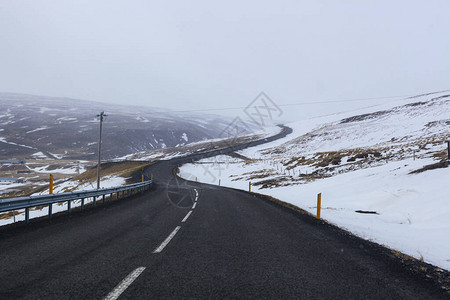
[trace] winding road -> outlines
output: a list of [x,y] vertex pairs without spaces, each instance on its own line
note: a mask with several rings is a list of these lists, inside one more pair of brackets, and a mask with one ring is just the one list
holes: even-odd
[[[143,194],[117,201],[68,216],[63,214],[52,219],[33,222],[28,226],[0,230],[0,299],[132,299],[177,298],[240,298],[365,299],[448,299],[448,295],[432,282],[428,282],[382,256],[366,242],[313,219],[309,216],[282,206],[261,195],[200,183],[182,180],[174,175],[174,170],[179,164],[218,154],[220,149],[161,162],[152,166],[149,171],[156,175],[153,189]],[[280,135],[265,140],[223,149],[223,153],[274,140],[290,133],[290,129],[285,127]]]

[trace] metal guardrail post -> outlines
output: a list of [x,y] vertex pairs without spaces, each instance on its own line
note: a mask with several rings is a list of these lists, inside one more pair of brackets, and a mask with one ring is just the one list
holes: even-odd
[[70,215],[71,211],[71,202],[72,201],[68,200],[68,212]]
[[29,207],[25,208],[25,219],[26,223],[29,223],[29,208],[27,208]]
[[93,205],[96,206],[96,196],[94,196],[93,199]]
[[52,203],[50,203],[48,207],[48,217],[51,218],[52,216]]
[[105,195],[102,195],[102,204],[106,203],[105,202]]
[[82,198],[81,201],[81,210],[85,209],[84,208],[84,198]]

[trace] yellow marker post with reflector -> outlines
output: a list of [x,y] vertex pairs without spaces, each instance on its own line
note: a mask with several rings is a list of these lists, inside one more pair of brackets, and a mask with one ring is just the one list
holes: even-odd
[[53,189],[54,185],[53,183],[54,179],[52,174],[49,174],[49,194],[53,194]]
[[321,205],[321,194],[320,192],[317,196],[317,214],[316,218],[319,219],[320,219]]

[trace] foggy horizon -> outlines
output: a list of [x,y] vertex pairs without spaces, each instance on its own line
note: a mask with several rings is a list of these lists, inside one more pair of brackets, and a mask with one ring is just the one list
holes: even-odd
[[[364,107],[391,101],[393,96],[409,96],[448,89],[450,63],[450,20],[445,17],[450,5],[447,1],[402,1],[393,3],[388,1],[365,2],[289,1],[274,5],[270,1],[219,4],[201,1],[190,4],[180,2],[168,4],[144,1],[112,2],[108,1],[2,1],[0,8],[0,36],[6,46],[1,48],[2,71],[0,77],[0,92],[6,92],[69,98],[116,104],[154,107],[180,111],[194,110],[230,114],[230,110],[215,110],[246,107],[260,92],[264,92],[280,106],[298,103],[308,105],[286,106],[284,118],[289,119]],[[341,100],[380,98],[371,100],[343,101]],[[328,101],[337,102],[323,105]]]

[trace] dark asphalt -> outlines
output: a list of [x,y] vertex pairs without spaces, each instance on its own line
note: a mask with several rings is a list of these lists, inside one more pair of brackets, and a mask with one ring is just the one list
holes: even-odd
[[[172,170],[178,164],[193,158],[188,157],[156,164],[152,168],[156,183],[153,189],[147,193],[70,215],[62,215],[51,220],[34,221],[28,226],[11,227],[0,231],[0,299],[103,299],[134,270],[140,267],[146,268],[121,295],[120,299],[183,298],[269,298],[336,299],[450,299],[435,283],[426,281],[368,249],[365,242],[356,238],[351,239],[327,226],[323,226],[266,199],[258,195],[225,188],[175,179]],[[178,225],[181,229],[160,253],[153,253]],[[183,223],[182,221],[191,209],[191,216]]]

